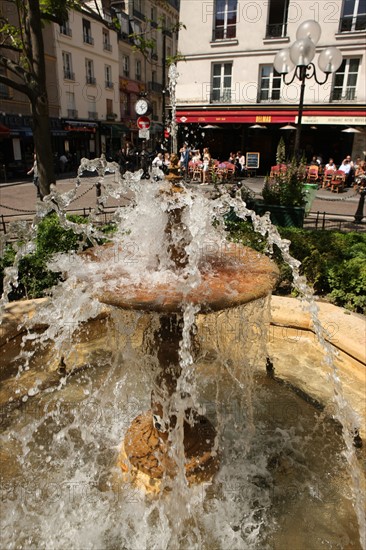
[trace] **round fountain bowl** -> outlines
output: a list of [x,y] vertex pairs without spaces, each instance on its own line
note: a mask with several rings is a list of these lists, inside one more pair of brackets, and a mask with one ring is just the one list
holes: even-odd
[[[118,269],[101,274],[102,281],[95,289],[94,293],[100,302],[126,309],[174,313],[182,310],[182,304],[189,302],[194,305],[200,305],[200,312],[217,311],[247,303],[265,296],[271,292],[278,279],[279,272],[275,263],[265,256],[247,247],[234,243],[227,243],[212,253],[207,253],[202,256],[198,266],[200,273],[200,280],[192,286],[189,281],[189,277],[184,275],[168,283],[164,282],[151,283],[148,276],[139,283],[126,279]],[[104,245],[87,250],[84,256],[89,262],[103,262],[116,255],[115,245]]]

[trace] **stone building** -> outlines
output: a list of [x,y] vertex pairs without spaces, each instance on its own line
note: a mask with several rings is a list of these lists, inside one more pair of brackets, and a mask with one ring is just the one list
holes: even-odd
[[298,2],[291,0],[257,0],[253,2],[241,0],[184,0],[181,4],[180,19],[187,29],[180,33],[178,47],[185,59],[178,64],[179,78],[177,88],[177,120],[179,127],[179,142],[186,140],[199,147],[209,146],[214,156],[226,160],[231,151],[260,152],[260,172],[265,173],[274,162],[277,145],[282,135],[285,139],[288,152],[293,148],[295,132],[290,128],[296,126],[300,96],[300,83],[297,79],[287,87],[273,65],[276,53],[283,48],[291,46],[296,39],[296,30],[306,19],[319,21],[322,32],[316,47],[314,63],[321,82],[326,74],[318,70],[317,63],[321,50],[335,45],[343,54],[343,62],[335,74],[330,76],[325,84],[319,86],[313,77],[306,80],[302,123],[301,146],[308,158],[314,154],[322,155],[326,162],[331,155],[339,165],[347,153],[365,156],[365,125],[366,73],[365,52],[366,22],[365,3],[360,0],[336,0],[332,2]]

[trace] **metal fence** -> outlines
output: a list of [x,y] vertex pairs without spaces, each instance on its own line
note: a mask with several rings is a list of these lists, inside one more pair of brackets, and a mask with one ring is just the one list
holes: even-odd
[[[342,232],[348,232],[352,231],[359,232],[366,232],[366,217],[362,223],[357,223],[349,216],[345,216],[320,211],[316,212],[310,212],[305,218],[303,228],[310,230],[334,230]],[[26,213],[18,214],[0,215],[0,233],[5,234],[9,234],[9,226],[12,222],[21,221],[31,223],[36,213],[30,211]],[[116,210],[116,207],[105,207],[98,215],[97,221],[98,225],[104,225],[111,221]],[[85,207],[79,209],[69,210],[67,214],[80,216],[87,218],[92,211],[91,207]]]

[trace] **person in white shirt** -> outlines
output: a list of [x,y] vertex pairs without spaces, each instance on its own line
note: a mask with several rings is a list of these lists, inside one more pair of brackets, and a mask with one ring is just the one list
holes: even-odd
[[333,157],[332,159],[331,157],[325,167],[325,170],[331,170],[336,171],[337,169],[336,165],[334,163]]
[[159,152],[152,162],[152,165],[160,168],[161,169],[163,165],[164,159],[163,154]]

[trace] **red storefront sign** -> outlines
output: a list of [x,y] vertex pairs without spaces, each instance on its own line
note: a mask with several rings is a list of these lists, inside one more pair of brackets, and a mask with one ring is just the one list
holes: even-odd
[[[237,110],[239,109],[225,110],[200,110],[177,110],[176,117],[177,124],[203,123],[206,124],[247,123],[270,124],[295,123],[298,115],[297,109],[277,109],[263,111],[259,109]],[[336,124],[348,124],[347,120],[351,117],[356,117],[360,119],[360,124],[364,124],[364,119],[365,113],[358,110],[353,110],[309,109],[304,109],[303,116],[312,117],[324,118],[324,124],[328,124],[329,117],[336,119],[338,118],[339,122],[333,122]]]

